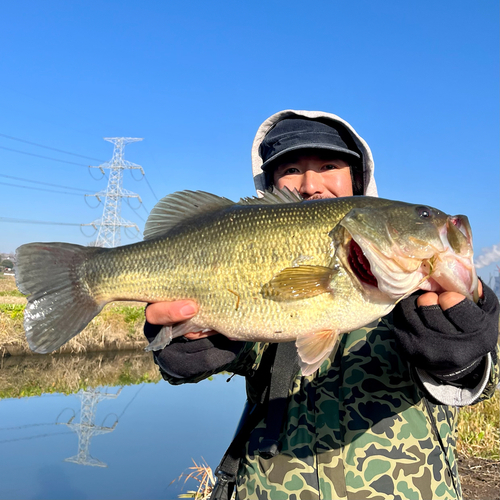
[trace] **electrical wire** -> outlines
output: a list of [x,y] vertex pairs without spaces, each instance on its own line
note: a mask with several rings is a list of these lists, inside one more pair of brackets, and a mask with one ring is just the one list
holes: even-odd
[[0,222],[15,223],[37,224],[50,225],[57,225],[76,226],[80,226],[83,224],[79,223],[73,223],[55,222],[41,221],[24,219],[16,218],[4,217],[0,217]]
[[144,179],[146,182],[153,195],[154,195],[156,200],[159,201],[158,197],[157,196],[153,190],[148,180],[144,174]]
[[70,164],[80,166],[88,167],[88,164],[85,164],[68,161],[45,156],[36,154],[34,153],[30,153],[14,149],[1,146],[0,145],[0,149],[19,153],[44,159],[46,159],[63,163],[68,164]]
[[73,434],[73,431],[69,431],[67,432],[60,432],[43,434],[32,436],[21,438],[17,438],[2,440],[1,439],[0,444],[8,443],[13,442],[30,440],[35,439],[48,437],[53,436],[57,436],[67,434]]
[[64,194],[78,196],[83,196],[82,194],[76,193],[72,193],[63,191],[53,190],[28,186],[24,186],[16,184],[9,183],[3,182],[0,181],[0,184],[15,187],[33,190],[49,192],[61,194]]
[[93,190],[87,189],[77,188],[73,187],[54,184],[43,182],[36,180],[32,180],[13,176],[2,174],[0,174],[0,177],[3,177],[21,181],[34,183],[39,184],[41,184],[54,187],[58,187],[67,189],[71,189],[86,192],[91,191]]
[[50,147],[46,146],[36,143],[19,138],[0,133],[0,136],[3,137],[20,142],[32,145],[46,149],[70,155],[87,159],[97,161],[104,163],[104,161],[95,158],[82,155]]

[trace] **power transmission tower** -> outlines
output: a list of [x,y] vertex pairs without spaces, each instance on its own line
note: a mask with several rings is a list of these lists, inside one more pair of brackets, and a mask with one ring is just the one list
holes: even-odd
[[99,228],[95,246],[106,247],[112,247],[119,246],[121,242],[121,228],[134,228],[139,231],[138,226],[132,222],[124,220],[121,216],[121,204],[122,198],[136,198],[142,203],[140,196],[123,188],[123,171],[126,169],[138,169],[144,176],[144,172],[141,166],[124,160],[124,148],[127,143],[140,141],[144,140],[142,138],[117,137],[103,139],[114,144],[113,156],[111,160],[97,167],[92,166],[89,168],[99,168],[104,175],[104,169],[109,169],[110,171],[107,189],[90,196],[94,196],[100,201],[105,198],[102,218],[96,220],[89,224],[82,224],[82,226],[93,226],[97,231],[97,225]]

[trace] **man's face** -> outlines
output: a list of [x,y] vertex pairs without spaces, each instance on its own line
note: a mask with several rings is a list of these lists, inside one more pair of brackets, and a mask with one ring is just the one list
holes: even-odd
[[279,165],[274,172],[274,185],[281,190],[284,186],[292,191],[295,189],[306,199],[312,199],[331,198],[349,196],[353,196],[353,190],[349,165],[344,161],[334,157],[310,155],[298,156]]

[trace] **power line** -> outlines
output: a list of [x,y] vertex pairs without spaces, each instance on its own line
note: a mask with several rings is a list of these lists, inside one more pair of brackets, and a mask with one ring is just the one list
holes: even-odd
[[5,150],[36,157],[50,160],[60,162],[62,163],[75,165],[80,166],[88,167],[88,165],[64,160],[57,159],[40,155],[34,153],[30,153],[10,148],[5,148],[7,147],[0,146],[0,149],[4,149]]
[[33,427],[44,426],[48,426],[55,425],[57,424],[53,422],[49,422],[47,423],[27,424],[25,425],[13,427],[8,427],[0,428],[0,431],[11,430],[16,430],[28,428]]
[[70,432],[60,432],[50,433],[32,436],[22,438],[18,438],[8,439],[0,441],[0,444],[8,443],[13,442],[29,440],[48,437],[52,436],[68,434],[72,434],[71,430]]
[[14,140],[39,147],[46,149],[55,151],[74,156],[92,160],[99,161],[101,162],[102,160],[91,157],[86,156],[58,149],[46,146],[36,143],[4,134],[0,133],[0,136],[13,140]]
[[148,180],[144,174],[144,179],[146,182],[153,195],[154,195],[157,201],[159,201],[158,197],[157,196],[153,190]]
[[43,182],[37,180],[33,180],[2,174],[0,174],[1,177],[9,178],[11,179],[40,184],[46,185],[54,187],[58,187],[67,189],[71,189],[86,192],[90,190],[86,189],[78,188],[73,187],[54,184]]
[[49,192],[61,194],[64,194],[78,196],[84,196],[78,193],[73,193],[61,191],[47,189],[28,186],[24,186],[16,184],[9,183],[3,182],[0,181],[0,184],[15,187],[33,190]]
[[76,226],[80,226],[83,224],[77,223],[52,222],[45,221],[41,221],[24,219],[16,218],[4,217],[0,217],[0,222],[15,223],[39,224],[48,225],[57,225]]

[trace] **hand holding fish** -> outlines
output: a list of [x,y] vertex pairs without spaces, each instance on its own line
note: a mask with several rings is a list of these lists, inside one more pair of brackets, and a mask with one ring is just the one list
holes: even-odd
[[480,383],[472,376],[475,371],[479,376],[485,372],[481,364],[488,361],[487,354],[495,350],[498,334],[499,303],[492,290],[485,286],[479,280],[478,285],[479,300],[477,304],[454,292],[444,292],[439,295],[431,292],[420,295],[417,298],[413,295],[401,301],[394,310],[394,325],[395,337],[401,354],[414,366],[445,382],[455,382],[467,376],[472,385]]
[[[187,300],[183,300],[179,301],[154,303],[149,305],[146,310],[146,320],[153,325],[158,325],[171,326],[177,323],[189,320],[197,314],[199,307],[196,302]],[[194,340],[207,337],[219,333],[214,331],[209,331],[205,332],[191,332],[183,335],[190,340]]]
[[[420,307],[426,306],[439,305],[443,311],[448,309],[456,305],[467,298],[465,296],[456,292],[444,292],[440,294],[437,294],[433,292],[429,292],[419,296],[417,300],[417,305]],[[478,280],[478,294],[480,298],[484,297],[482,282]]]

